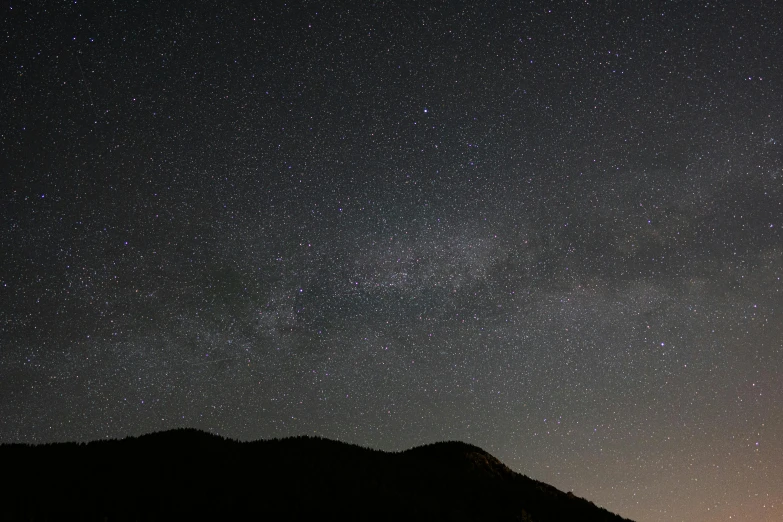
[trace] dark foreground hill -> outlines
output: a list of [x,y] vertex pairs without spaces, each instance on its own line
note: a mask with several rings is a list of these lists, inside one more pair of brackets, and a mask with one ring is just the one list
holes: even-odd
[[516,473],[478,447],[458,442],[437,443],[398,453],[386,453],[325,439],[304,437],[254,442],[237,442],[194,430],[176,430],[116,441],[103,441],[86,444],[67,443],[36,446],[0,445],[0,466],[11,485],[0,493],[0,520],[94,520],[98,521],[173,520],[507,520],[544,522],[565,521],[618,521],[626,520],[587,501]]

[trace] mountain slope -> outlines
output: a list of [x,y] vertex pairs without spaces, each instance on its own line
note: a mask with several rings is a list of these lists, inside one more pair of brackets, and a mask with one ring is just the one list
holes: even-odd
[[459,442],[436,443],[399,453],[386,453],[326,439],[306,437],[242,443],[190,429],[164,432],[116,441],[102,441],[85,444],[68,443],[37,446],[0,445],[0,462],[13,483],[0,506],[1,520],[164,520],[182,520],[242,518],[248,520],[313,519],[326,520],[510,520],[542,522],[571,520],[608,522],[626,520],[579,498],[514,472],[481,448]]

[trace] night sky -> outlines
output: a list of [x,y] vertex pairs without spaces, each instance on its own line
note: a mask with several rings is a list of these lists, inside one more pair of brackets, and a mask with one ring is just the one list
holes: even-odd
[[782,520],[783,511],[783,10],[773,2],[616,2],[481,2],[230,3],[80,2],[4,2],[2,21],[0,167],[0,442],[82,441],[191,426],[241,440],[312,434],[391,451],[453,438],[479,445],[519,472],[639,521]]

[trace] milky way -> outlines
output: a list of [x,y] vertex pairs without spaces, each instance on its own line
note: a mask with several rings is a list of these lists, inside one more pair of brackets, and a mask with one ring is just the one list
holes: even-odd
[[783,14],[772,8],[663,3],[653,8],[501,3],[485,6],[432,3],[279,4],[260,8],[205,2],[187,8],[141,3],[6,4],[2,69],[3,160],[0,253],[0,441],[43,442],[121,437],[188,425],[242,440],[313,434],[393,451],[448,438],[480,445],[515,470],[640,521],[780,520],[783,516],[783,131],[783,87],[778,52],[783,46]]

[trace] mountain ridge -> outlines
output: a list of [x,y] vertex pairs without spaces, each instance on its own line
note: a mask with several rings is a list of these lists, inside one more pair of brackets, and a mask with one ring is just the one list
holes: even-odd
[[78,519],[83,520],[194,520],[243,516],[247,519],[396,520],[510,520],[532,522],[571,520],[618,522],[627,520],[585,500],[515,472],[482,448],[460,441],[437,442],[398,452],[386,452],[326,438],[307,436],[244,442],[193,429],[185,428],[114,440],[83,443],[19,444],[0,444],[0,460],[15,479],[0,510],[2,520]]

